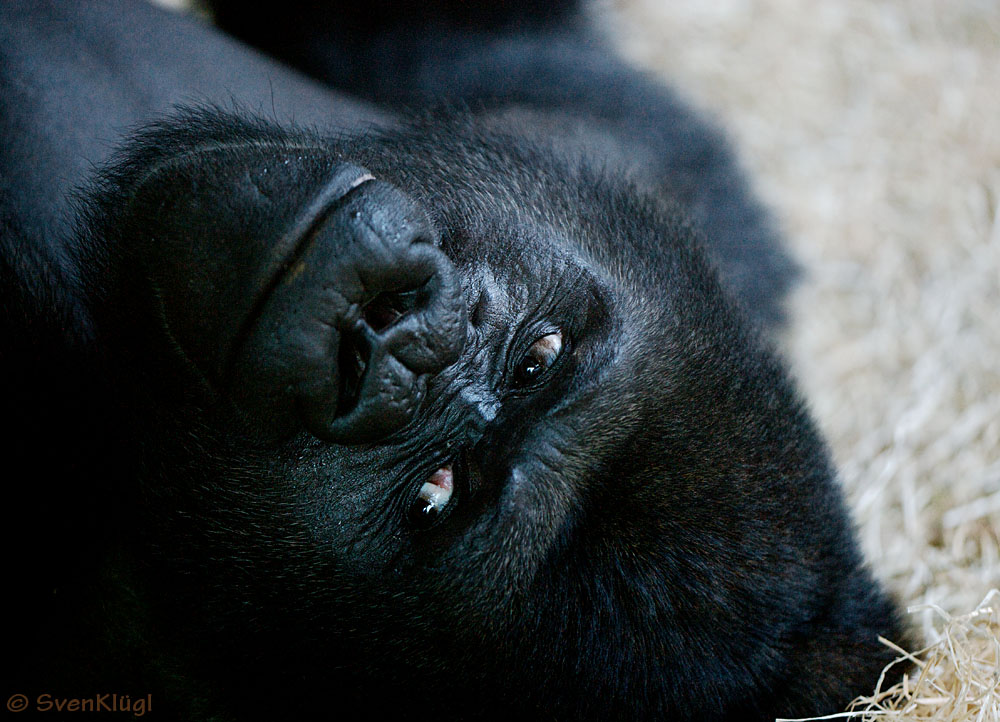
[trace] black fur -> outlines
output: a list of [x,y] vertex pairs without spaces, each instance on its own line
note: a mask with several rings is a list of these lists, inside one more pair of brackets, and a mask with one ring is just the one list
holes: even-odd
[[[571,4],[524,3],[508,13],[451,3],[428,3],[419,18],[378,3],[363,14],[327,4],[298,31],[295,2],[269,17],[219,3],[218,20],[253,42],[278,37],[267,49],[378,106],[329,91],[192,21],[129,2],[76,5],[53,1],[0,6],[0,252],[3,391],[15,426],[2,449],[19,475],[4,484],[7,569],[15,583],[9,633],[11,693],[83,699],[107,692],[152,698],[154,719],[298,720],[325,717],[749,720],[834,712],[869,688],[890,656],[876,636],[900,637],[895,609],[863,566],[826,451],[767,340],[793,271],[719,135],[672,96],[594,44]],[[422,484],[447,466],[454,476],[455,495],[436,521],[414,504]],[[560,334],[563,348],[537,378],[519,370],[534,341]]]

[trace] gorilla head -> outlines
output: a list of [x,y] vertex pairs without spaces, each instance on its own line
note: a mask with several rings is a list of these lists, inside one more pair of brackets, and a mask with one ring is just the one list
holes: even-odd
[[179,717],[230,713],[240,719],[303,719],[327,712],[493,720],[515,714],[562,719],[759,719],[837,709],[868,684],[887,660],[876,635],[895,632],[894,610],[863,568],[824,448],[779,365],[705,258],[695,230],[641,179],[590,164],[570,147],[530,142],[507,131],[503,120],[435,119],[380,134],[326,138],[205,111],[180,116],[139,136],[107,174],[83,218],[88,235],[78,242],[79,291],[86,301],[124,452],[108,474],[109,495],[122,511],[102,577],[98,635],[108,646],[99,678],[153,685]]

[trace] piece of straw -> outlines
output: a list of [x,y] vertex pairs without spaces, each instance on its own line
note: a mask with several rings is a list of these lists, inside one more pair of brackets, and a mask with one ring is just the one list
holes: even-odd
[[[909,652],[880,637],[882,642],[899,653],[899,657],[884,669],[872,695],[858,698],[846,712],[801,720],[853,719],[868,722],[887,720],[902,722],[1000,722],[1000,590],[993,589],[973,612],[956,617],[933,605],[923,605],[909,609],[912,614],[930,610],[938,621],[934,631],[936,639],[919,651]],[[885,682],[891,679],[898,680],[889,688],[883,689]],[[794,722],[780,719],[775,722]]]

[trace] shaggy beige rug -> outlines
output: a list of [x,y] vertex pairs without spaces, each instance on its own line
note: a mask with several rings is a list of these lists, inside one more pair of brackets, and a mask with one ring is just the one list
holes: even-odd
[[[764,198],[772,206],[807,274],[792,303],[793,324],[786,346],[794,371],[831,446],[874,569],[912,612],[917,635],[936,647],[923,655],[905,690],[907,710],[878,719],[1000,720],[999,598],[990,600],[976,616],[949,622],[948,616],[971,612],[1000,581],[1000,3],[992,0],[617,0],[600,11],[627,55],[677,87],[727,129]],[[882,688],[900,681],[890,670]]]

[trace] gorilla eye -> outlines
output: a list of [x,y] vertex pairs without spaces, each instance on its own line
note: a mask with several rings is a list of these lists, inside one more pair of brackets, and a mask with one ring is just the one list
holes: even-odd
[[418,530],[427,530],[437,521],[448,506],[454,491],[454,480],[452,467],[448,465],[436,470],[421,487],[417,495],[411,503],[408,514],[411,525]]
[[513,371],[512,386],[520,389],[527,388],[537,383],[560,356],[563,348],[563,335],[561,331],[556,331],[545,335],[535,340]]

